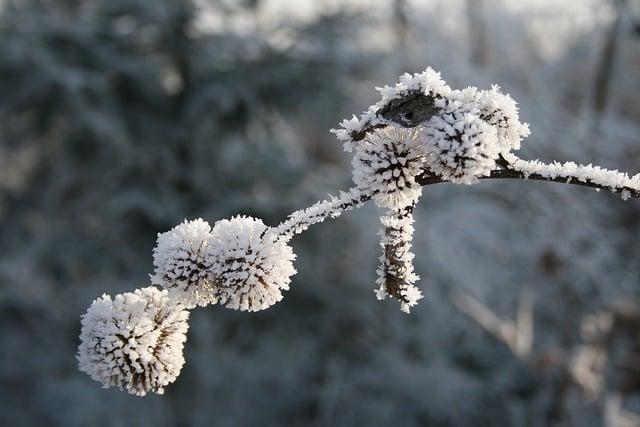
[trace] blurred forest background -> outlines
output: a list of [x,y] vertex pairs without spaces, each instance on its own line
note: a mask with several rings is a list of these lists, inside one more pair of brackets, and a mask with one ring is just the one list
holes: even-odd
[[378,99],[373,87],[395,82],[398,74],[435,67],[453,87],[498,83],[517,100],[533,132],[520,154],[525,158],[569,160],[640,172],[640,2],[636,0],[545,0],[365,1],[201,0],[0,0],[0,425],[121,426],[353,425],[452,426],[639,426],[640,413],[640,203],[585,189],[547,183],[488,182],[472,187],[441,185],[427,188],[416,216],[416,264],[426,298],[407,317],[394,302],[377,302],[374,295],[378,213],[373,206],[315,227],[295,240],[298,273],[283,302],[264,312],[249,315],[216,307],[193,311],[184,372],[163,396],[137,398],[115,390],[104,390],[77,369],[75,357],[82,312],[100,294],[128,291],[147,284],[155,237],[186,218],[203,217],[211,222],[237,213],[252,214],[274,225],[291,212],[350,185],[349,159],[328,129]]

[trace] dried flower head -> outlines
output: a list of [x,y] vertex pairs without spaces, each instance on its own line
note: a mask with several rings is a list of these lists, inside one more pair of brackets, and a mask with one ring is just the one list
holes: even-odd
[[206,256],[209,243],[211,228],[207,222],[201,219],[185,221],[167,232],[158,234],[157,244],[153,251],[153,258],[155,269],[154,273],[151,277],[152,282],[170,291],[171,296],[177,298],[188,308],[192,308],[198,305],[203,306],[216,302],[213,291],[213,281],[208,268]]
[[464,104],[475,104],[479,111],[480,118],[496,128],[497,134],[497,140],[500,147],[500,152],[504,154],[514,150],[519,150],[521,145],[521,140],[530,135],[529,124],[520,122],[518,109],[516,101],[510,96],[501,92],[499,85],[493,85],[490,90],[479,90],[474,87],[469,87],[462,90],[456,90],[451,92],[451,99],[458,101]]
[[208,254],[208,261],[211,266],[211,272],[216,279],[215,296],[219,302],[229,308],[245,311],[257,311],[265,309],[283,299],[282,290],[288,290],[292,275],[296,272],[293,263],[295,256],[291,247],[271,229],[258,219],[245,216],[237,216],[230,219],[216,222],[212,231]]
[[421,139],[423,148],[426,154],[426,166],[434,173],[444,179],[455,183],[470,184],[475,183],[479,177],[488,176],[495,167],[500,150],[497,140],[497,132],[495,128],[480,118],[480,112],[475,104],[456,101],[437,100],[437,105],[441,107],[440,113],[433,117],[423,128],[421,132]]
[[356,146],[352,164],[354,182],[357,186],[374,194],[373,198],[378,206],[387,208],[402,207],[409,205],[418,199],[422,192],[421,186],[416,182],[416,177],[421,174],[425,156],[419,141],[417,132],[412,129],[389,128],[371,133],[366,139]]
[[104,388],[115,386],[132,394],[142,396],[149,392],[163,393],[164,387],[175,381],[184,363],[183,348],[186,339],[188,312],[181,305],[177,305],[168,298],[167,291],[161,291],[154,287],[147,287],[131,293],[118,294],[113,299],[106,294],[94,301],[82,317],[80,343],[78,350],[79,369],[95,380],[102,383]]

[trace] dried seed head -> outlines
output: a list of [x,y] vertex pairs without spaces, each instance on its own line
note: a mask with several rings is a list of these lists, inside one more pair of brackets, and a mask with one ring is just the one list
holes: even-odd
[[411,204],[420,197],[422,190],[420,185],[416,181],[416,177],[421,174],[425,156],[419,141],[416,131],[412,129],[387,128],[382,130],[375,131],[357,145],[352,163],[354,183],[360,188],[368,190],[374,194],[373,198],[378,206],[388,208],[404,207]]
[[154,273],[151,277],[152,282],[170,291],[170,295],[179,300],[188,308],[207,305],[216,302],[213,291],[213,282],[205,256],[208,249],[211,228],[207,222],[200,219],[185,221],[167,232],[158,235],[157,244],[153,251],[153,257],[155,269]]
[[131,293],[118,294],[113,299],[106,294],[94,301],[82,317],[82,326],[77,358],[79,362],[79,369],[95,380],[102,383],[104,388],[115,386],[132,394],[142,396],[149,392],[162,394],[166,386],[175,381],[184,363],[183,351],[188,325],[188,312],[181,305],[177,305],[168,298],[167,291],[161,291],[154,287],[147,287]]
[[500,153],[504,154],[516,150],[520,149],[522,139],[530,135],[529,124],[520,122],[519,117],[519,113],[516,101],[510,96],[501,92],[499,86],[493,85],[490,90],[479,90],[475,87],[471,87],[461,90],[452,91],[451,99],[466,104],[474,104],[479,110],[479,117],[490,125],[495,127],[497,132],[497,140],[500,147]]
[[441,112],[435,116],[422,128],[420,136],[423,148],[426,154],[426,165],[429,170],[444,179],[456,183],[471,184],[476,182],[479,177],[488,176],[495,167],[500,151],[500,147],[497,141],[497,133],[496,128],[480,118],[480,112],[475,104],[440,100]]
[[216,299],[228,308],[246,311],[257,311],[265,309],[283,299],[282,290],[288,290],[292,275],[296,272],[293,263],[295,256],[291,247],[259,219],[243,216],[237,216],[230,219],[216,222],[211,233],[211,238],[207,256],[212,275],[217,279],[214,291]]

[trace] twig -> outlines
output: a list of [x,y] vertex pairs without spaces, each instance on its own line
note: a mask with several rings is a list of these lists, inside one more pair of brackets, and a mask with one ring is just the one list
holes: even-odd
[[[625,186],[614,188],[595,183],[589,180],[585,181],[580,181],[578,177],[567,175],[569,176],[548,177],[535,173],[527,175],[524,172],[510,169],[499,169],[491,172],[490,176],[480,178],[481,180],[500,179],[516,179],[540,181],[554,182],[589,187],[598,190],[606,190],[615,193],[621,194],[626,191],[629,197],[640,198],[640,191],[631,187]],[[425,170],[425,173],[421,175],[417,178],[417,182],[423,186],[447,182]]]

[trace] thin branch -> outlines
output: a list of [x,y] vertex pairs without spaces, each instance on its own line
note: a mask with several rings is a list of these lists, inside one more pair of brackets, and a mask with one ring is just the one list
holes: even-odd
[[[288,218],[276,227],[276,232],[288,240],[307,229],[312,225],[323,221],[328,218],[334,218],[339,216],[344,212],[361,206],[373,197],[375,193],[369,193],[354,186],[345,192],[341,192],[339,197],[330,196],[328,200],[317,203],[307,208],[291,213]],[[513,169],[511,164],[502,159],[498,163],[510,167],[508,168],[493,170],[489,176],[479,178],[480,180],[505,179],[514,179],[553,182],[594,188],[598,191],[605,190],[615,194],[621,194],[623,199],[632,198],[640,198],[640,190],[628,185],[612,186],[596,182],[592,179],[568,174],[564,175],[548,176],[538,173],[534,173]],[[449,182],[425,169],[423,173],[415,178],[418,185],[425,186]],[[616,171],[603,171],[631,182],[631,179]],[[544,167],[553,168],[558,165],[550,165],[538,164]]]
[[[491,172],[490,176],[480,178],[481,180],[500,179],[513,179],[532,180],[552,182],[568,184],[589,187],[598,190],[606,190],[615,193],[621,194],[626,191],[629,197],[640,198],[640,190],[628,186],[616,187],[614,188],[592,182],[591,180],[582,181],[577,177],[568,175],[568,176],[547,177],[537,173],[527,174],[521,171],[510,169],[499,169]],[[415,180],[423,186],[447,182],[429,172],[427,170]]]
[[490,333],[497,339],[502,342],[519,358],[524,360],[530,355],[533,343],[533,323],[532,319],[533,315],[532,294],[526,290],[521,293],[519,300],[517,317],[515,321],[511,320],[502,319],[479,301],[462,291],[454,291],[452,295],[452,301],[459,310],[477,323],[484,329]]
[[294,212],[289,215],[287,219],[277,226],[275,230],[277,234],[283,237],[287,240],[291,239],[294,235],[302,233],[312,225],[323,221],[328,218],[336,218],[346,211],[359,207],[372,198],[372,194],[353,186],[350,190],[340,192],[338,197],[330,195],[328,200],[321,201],[309,207]]

